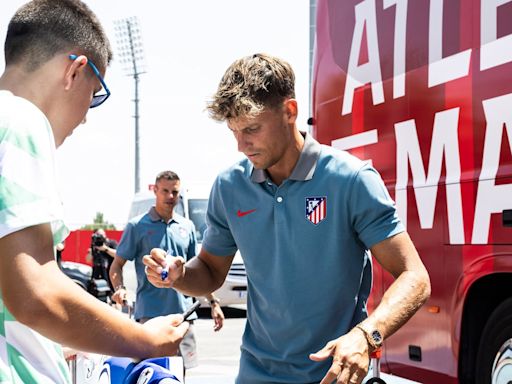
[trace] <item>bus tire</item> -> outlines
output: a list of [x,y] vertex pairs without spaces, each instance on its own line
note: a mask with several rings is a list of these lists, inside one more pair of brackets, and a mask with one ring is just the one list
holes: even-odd
[[494,383],[509,382],[512,377],[512,359],[509,358],[512,351],[512,298],[508,298],[499,305],[492,313],[484,328],[480,342],[477,355],[475,381],[477,383]]

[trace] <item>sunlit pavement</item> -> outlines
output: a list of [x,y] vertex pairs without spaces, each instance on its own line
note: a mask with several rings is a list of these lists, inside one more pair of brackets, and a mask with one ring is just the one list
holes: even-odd
[[186,384],[233,384],[238,370],[240,354],[240,347],[241,339],[245,325],[245,311],[230,309],[225,310],[226,319],[223,328],[218,332],[213,332],[213,320],[204,318],[195,321],[194,327],[197,343],[199,362],[199,366],[187,371],[186,380]]

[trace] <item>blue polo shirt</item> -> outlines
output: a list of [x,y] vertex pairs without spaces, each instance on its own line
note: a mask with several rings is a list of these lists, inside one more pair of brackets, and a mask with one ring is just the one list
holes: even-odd
[[146,317],[150,318],[175,313],[181,313],[192,304],[192,299],[172,289],[163,289],[153,286],[146,277],[142,260],[144,255],[148,255],[153,248],[160,248],[175,256],[181,256],[188,260],[196,255],[196,238],[194,224],[189,220],[175,213],[170,221],[166,223],[157,213],[153,206],[148,213],[139,216],[129,221],[123,232],[121,240],[117,249],[117,255],[126,260],[134,261],[137,278],[137,288],[134,318],[138,319]]
[[272,182],[265,171],[254,169],[249,160],[243,160],[219,175],[212,188],[207,214],[207,228],[202,246],[210,253],[220,256],[232,255],[239,249],[245,264],[248,282],[247,323],[243,337],[240,366],[237,384],[299,383],[318,383],[332,364],[330,360],[318,363],[309,360],[309,354],[322,348],[327,342],[344,334],[367,316],[366,306],[372,279],[371,261],[368,248],[404,230],[392,201],[379,175],[372,167],[349,154],[318,143],[309,134],[305,134],[305,142],[301,155],[290,177],[278,186]]

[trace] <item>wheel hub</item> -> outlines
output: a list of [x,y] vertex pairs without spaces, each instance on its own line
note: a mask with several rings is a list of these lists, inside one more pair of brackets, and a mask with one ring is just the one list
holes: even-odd
[[512,339],[507,339],[503,344],[499,350],[493,364],[492,371],[492,384],[512,384]]

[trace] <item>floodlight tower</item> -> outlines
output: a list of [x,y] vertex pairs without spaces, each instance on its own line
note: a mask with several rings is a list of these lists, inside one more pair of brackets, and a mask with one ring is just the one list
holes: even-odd
[[145,66],[142,41],[140,30],[137,18],[135,16],[114,21],[115,25],[116,36],[119,60],[123,66],[127,76],[132,76],[134,80],[134,90],[135,94],[134,99],[135,112],[134,116],[135,124],[135,193],[139,192],[140,188],[139,130],[139,75],[145,73]]

